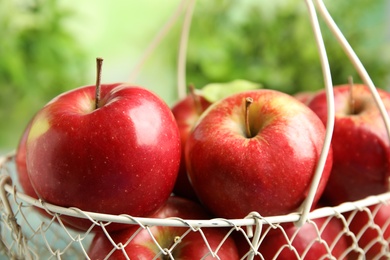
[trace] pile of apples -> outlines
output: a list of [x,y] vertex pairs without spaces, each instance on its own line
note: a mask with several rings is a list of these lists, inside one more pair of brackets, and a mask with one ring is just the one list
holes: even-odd
[[[31,196],[62,207],[75,207],[85,211],[118,215],[125,214],[135,217],[198,219],[224,218],[231,219],[244,218],[253,211],[265,216],[283,215],[298,211],[307,196],[324,143],[327,106],[325,91],[293,96],[278,91],[262,89],[236,91],[218,100],[207,99],[200,91],[192,91],[171,108],[158,96],[145,88],[126,83],[100,84],[101,59],[98,59],[98,77],[95,85],[81,87],[59,95],[42,108],[29,123],[20,141],[16,155],[16,164],[20,183],[25,193]],[[368,88],[360,84],[334,86],[336,116],[332,145],[316,193],[312,209],[324,206],[332,206],[388,191],[390,152],[389,138],[382,117]],[[221,228],[206,228],[188,233],[188,227],[152,227],[140,230],[138,226],[113,223],[105,227],[114,244],[110,241],[100,227],[94,227],[96,235],[88,252],[91,259],[102,259],[109,253],[113,259],[124,259],[125,251],[129,258],[150,259],[161,253],[153,238],[164,248],[175,248],[170,252],[175,259],[199,259],[203,257],[214,258],[210,251],[217,253],[219,259],[239,259],[247,255],[250,249],[248,242],[239,235],[227,236],[226,230]],[[318,259],[328,252],[323,243],[312,243],[317,233],[311,222],[300,228],[300,235],[295,236],[293,244],[299,254],[306,253],[306,259]],[[359,239],[359,246],[366,249],[368,258],[378,254],[385,245],[370,243],[380,234],[374,229],[361,230],[369,220],[363,211],[357,213],[349,228],[356,234],[368,233]],[[331,245],[336,236],[339,241],[331,253],[336,257],[345,256],[351,242],[347,236],[338,236],[344,227],[339,221],[313,220],[319,226],[326,225],[322,232],[323,239]],[[285,234],[276,230],[266,236],[259,249],[262,255],[272,258],[286,241]],[[92,224],[90,220],[66,216],[60,216],[67,226],[81,230],[88,230]],[[382,228],[390,216],[390,207],[382,206],[378,218],[370,219]],[[390,112],[390,93],[377,89],[387,109]],[[280,253],[283,260],[294,256],[294,252],[287,248]],[[293,225],[285,225],[285,232],[289,236],[299,230]],[[390,229],[383,231],[386,239],[390,239]],[[126,245],[115,250],[113,244]]]

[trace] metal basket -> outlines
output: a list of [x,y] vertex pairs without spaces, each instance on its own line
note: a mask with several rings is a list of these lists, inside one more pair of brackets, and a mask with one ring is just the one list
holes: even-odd
[[[374,219],[381,205],[386,205],[390,200],[390,192],[370,197],[357,201],[344,203],[336,207],[325,207],[310,211],[316,191],[330,146],[335,116],[332,84],[327,56],[322,38],[316,10],[318,11],[350,59],[364,82],[370,89],[382,114],[390,136],[390,125],[388,116],[383,104],[367,72],[335,23],[321,0],[305,0],[321,60],[328,105],[328,119],[324,146],[308,197],[301,206],[301,211],[281,216],[264,217],[255,212],[250,212],[244,219],[229,219],[187,220],[178,218],[160,219],[134,217],[126,215],[113,215],[88,212],[75,208],[66,208],[44,202],[26,195],[20,190],[17,178],[13,153],[0,158],[0,214],[0,253],[12,259],[89,259],[88,252],[94,233],[94,228],[101,228],[110,240],[106,227],[113,223],[124,223],[138,227],[138,230],[147,230],[151,236],[150,228],[156,226],[173,226],[182,227],[186,230],[181,237],[177,237],[169,247],[162,246],[154,239],[159,252],[154,259],[174,259],[172,253],[175,246],[191,232],[200,232],[209,251],[203,258],[212,257],[219,259],[218,251],[228,237],[239,234],[242,238],[248,250],[242,255],[242,259],[264,259],[260,247],[266,237],[276,230],[282,233],[286,241],[275,254],[275,258],[284,250],[289,250],[299,259],[304,259],[306,254],[315,243],[321,243],[327,252],[321,259],[335,259],[332,253],[341,237],[349,237],[349,247],[338,257],[347,258],[352,254],[354,259],[359,258],[364,259],[367,251],[376,243],[381,244],[381,250],[375,259],[390,259],[389,243],[384,234],[390,223],[390,218],[383,227],[375,224]],[[183,0],[176,11],[147,49],[131,77],[134,77],[145,60],[150,55],[154,48],[183,11],[186,13],[184,22],[180,47],[178,72],[179,90],[179,97],[183,97],[185,93],[185,55],[191,18],[195,0]],[[310,224],[315,234],[312,241],[303,252],[299,253],[293,241],[302,231],[304,224]],[[91,229],[82,232],[71,229],[63,223],[61,217],[65,215],[91,220]],[[204,228],[223,228],[227,233],[216,248],[212,248],[203,232]],[[328,224],[333,220],[340,222],[343,228],[339,235],[330,243],[321,237]],[[358,212],[364,212],[368,219],[367,223],[357,235],[348,228]],[[361,249],[358,242],[365,230],[370,229],[376,232],[375,241]],[[114,242],[111,238],[112,248],[111,253],[118,250],[122,251],[125,257],[125,244]],[[287,234],[283,223],[294,223],[296,227],[294,234]],[[43,216],[35,209],[44,209],[51,217]],[[324,219],[323,224],[319,225],[315,220]]]

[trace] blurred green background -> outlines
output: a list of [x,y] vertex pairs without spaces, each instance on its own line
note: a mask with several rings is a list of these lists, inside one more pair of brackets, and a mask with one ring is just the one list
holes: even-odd
[[[62,0],[0,0],[0,91],[0,153],[15,149],[26,124],[40,108],[58,94],[76,87],[95,83],[95,57],[104,57],[102,81],[106,82],[129,81],[131,73],[148,45],[179,5],[180,0],[150,1],[128,1],[124,0],[102,1],[87,0],[75,2]],[[188,83],[192,83],[199,88],[210,82],[226,82],[239,78],[261,83],[267,88],[277,89],[291,94],[301,91],[321,89],[323,82],[319,59],[304,0],[281,0],[267,1],[243,0],[239,1],[217,0],[213,1],[197,0],[189,39],[186,78]],[[367,0],[345,1],[326,0],[325,4],[367,69],[375,84],[382,88],[389,88],[390,42],[390,21],[387,15],[390,11],[389,0]],[[137,77],[130,80],[155,92],[171,106],[177,99],[177,56],[182,16],[145,64]],[[355,83],[360,81],[346,56],[325,26],[321,22],[334,84],[346,83],[348,76],[353,75]]]

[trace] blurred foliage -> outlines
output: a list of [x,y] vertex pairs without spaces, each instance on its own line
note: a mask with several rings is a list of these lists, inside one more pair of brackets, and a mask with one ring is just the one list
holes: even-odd
[[218,83],[210,83],[203,86],[201,90],[202,95],[210,102],[213,103],[228,96],[244,91],[247,91],[254,90],[262,88],[262,85],[260,84],[245,80],[239,79],[237,79],[230,82]]
[[64,22],[72,17],[73,11],[62,9],[56,0],[0,0],[0,30],[2,34],[0,41],[0,120],[1,124],[0,139],[0,149],[15,148],[19,139],[29,119],[45,104],[55,96],[62,92],[79,86],[84,81],[85,69],[84,54],[73,35],[65,29]]
[[[283,0],[267,1],[245,0],[241,1],[221,0],[213,1],[198,1],[195,10],[190,35],[187,60],[187,82],[193,84],[199,88],[211,82],[225,82],[240,78],[260,83],[266,88],[277,89],[291,94],[301,91],[318,89],[323,87],[323,79],[318,52],[305,3],[301,0]],[[330,1],[325,2],[333,18],[365,66],[376,85],[383,88],[389,86],[390,44],[385,34],[386,28],[386,0]],[[320,17],[319,16],[332,73],[333,83],[338,84],[346,83],[348,76],[352,76],[356,82],[361,81],[349,60]]]
[[[199,87],[215,82],[229,82],[239,78],[259,83],[266,88],[277,89],[288,93],[323,88],[323,79],[317,50],[304,0],[277,0],[269,1],[247,0],[234,1],[230,0],[221,0],[207,1],[197,1],[190,34],[187,64],[187,82]],[[71,10],[63,8],[58,0],[0,0],[0,30],[2,34],[0,41],[0,149],[6,150],[15,148],[18,140],[30,118],[45,104],[55,96],[62,92],[84,84],[88,75],[86,53],[80,46],[77,38],[85,35],[74,35],[66,28],[66,23],[77,15],[77,5],[73,6]],[[389,88],[390,47],[389,34],[385,34],[387,26],[386,0],[368,0],[346,1],[324,0],[336,22],[360,58],[378,87]],[[321,22],[331,68],[334,84],[346,83],[348,76],[353,75],[355,83],[360,80],[348,59],[325,25]],[[176,26],[164,50],[173,59],[163,66],[172,68],[176,67],[177,48],[171,48],[178,44],[180,26]]]

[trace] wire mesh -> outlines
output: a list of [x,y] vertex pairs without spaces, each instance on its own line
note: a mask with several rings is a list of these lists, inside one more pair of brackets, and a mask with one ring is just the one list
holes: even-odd
[[[132,254],[137,252],[145,254],[146,259],[176,259],[182,247],[188,241],[197,241],[197,248],[203,248],[202,255],[196,258],[205,259],[366,259],[390,259],[390,219],[386,214],[390,209],[390,192],[368,197],[362,200],[344,203],[335,207],[320,207],[310,212],[312,201],[329,147],[333,128],[334,119],[332,83],[315,7],[312,1],[306,0],[308,9],[321,58],[325,87],[327,91],[329,114],[330,119],[327,125],[327,138],[308,199],[302,204],[301,211],[281,216],[264,217],[255,212],[249,213],[247,217],[242,219],[191,219],[171,218],[163,219],[141,218],[124,215],[117,216],[83,211],[79,209],[59,207],[29,196],[23,193],[17,179],[13,153],[0,158],[0,192],[1,197],[0,210],[1,214],[0,225],[0,253],[11,259],[105,259],[133,259]],[[185,48],[189,31],[190,20],[195,1],[182,1],[172,17],[149,47],[131,76],[134,77],[145,60],[180,14],[185,11],[186,17],[183,29],[179,59],[179,94],[183,96],[183,86],[185,82]],[[349,57],[365,83],[370,88],[384,119],[388,132],[390,132],[387,113],[365,69],[335,24],[322,1],[315,1],[317,9]],[[90,220],[91,224],[88,230],[80,231],[69,226],[64,219],[64,215]],[[148,245],[152,250],[136,251],[137,239],[142,236],[148,238]],[[130,227],[126,231],[110,232],[106,229],[114,223],[124,223]],[[177,234],[167,239],[162,239],[159,233],[168,228],[175,228]],[[233,244],[237,245],[237,252],[228,256],[223,252]],[[96,245],[104,249],[99,256],[95,255]],[[210,236],[217,231],[219,236]]]
[[[90,245],[97,239],[104,240],[103,244],[106,249],[100,259],[121,259],[127,259],[131,253],[137,236],[142,232],[153,244],[153,256],[149,259],[174,259],[181,244],[195,232],[201,238],[199,246],[205,248],[204,259],[274,259],[312,259],[321,252],[321,259],[367,259],[388,259],[390,255],[390,218],[388,217],[390,193],[373,196],[358,201],[345,203],[335,207],[322,207],[310,212],[307,221],[301,226],[289,225],[300,220],[300,214],[296,213],[281,216],[263,217],[254,211],[243,219],[225,219],[189,220],[177,218],[161,219],[137,218],[129,216],[112,216],[65,208],[45,203],[21,193],[15,175],[13,156],[4,159],[1,165],[2,190],[7,198],[2,198],[0,227],[1,231],[0,252],[12,259],[97,259]],[[66,224],[62,219],[63,215],[68,215],[91,219],[91,227],[85,231],[76,230]],[[108,232],[106,227],[115,222],[127,223],[133,230],[123,237]],[[220,257],[221,248],[233,238],[238,248],[238,256]],[[167,240],[162,239],[157,229],[175,227],[181,229],[179,234]],[[210,243],[207,235],[210,229],[219,229],[224,230],[216,242]],[[16,181],[10,182],[9,177]]]

